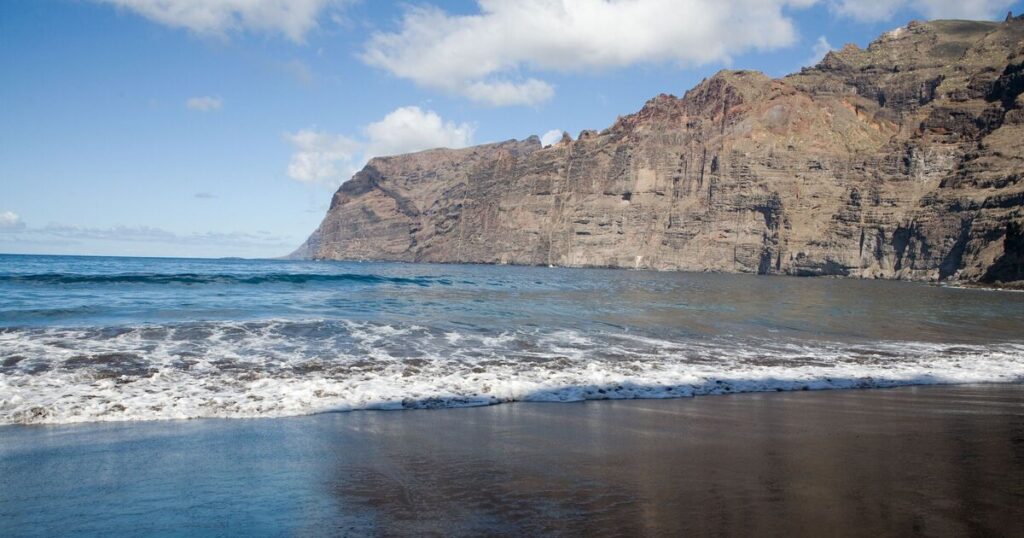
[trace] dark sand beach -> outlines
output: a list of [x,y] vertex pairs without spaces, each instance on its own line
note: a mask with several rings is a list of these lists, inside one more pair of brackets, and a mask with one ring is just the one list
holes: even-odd
[[478,408],[386,412],[364,411],[278,419],[172,421],[0,427],[0,536],[105,535],[715,535],[945,536],[1020,535],[1024,512],[1024,385],[979,385],[866,390],[750,394],[670,400],[599,401],[574,404],[519,403]]

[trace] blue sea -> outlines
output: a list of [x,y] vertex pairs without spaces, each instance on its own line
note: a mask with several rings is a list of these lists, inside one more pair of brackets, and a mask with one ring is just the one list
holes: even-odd
[[0,259],[0,424],[280,416],[360,409],[397,409],[486,405],[517,401],[569,402],[596,399],[665,398],[744,392],[886,387],[897,385],[1024,381],[1024,294],[901,282],[560,268],[220,259],[216,260],[2,255]]

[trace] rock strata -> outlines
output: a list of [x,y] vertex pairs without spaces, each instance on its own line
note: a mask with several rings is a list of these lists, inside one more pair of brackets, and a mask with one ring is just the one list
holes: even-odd
[[830,53],[816,66],[777,80],[753,71],[721,71],[678,98],[663,93],[603,131],[585,131],[544,148],[537,137],[455,150],[441,149],[374,159],[336,192],[323,223],[295,255],[319,259],[586,266],[1001,283],[1024,280],[1024,19],[1010,16],[1005,23],[954,21],[914,22],[883,35],[864,49],[851,45]]

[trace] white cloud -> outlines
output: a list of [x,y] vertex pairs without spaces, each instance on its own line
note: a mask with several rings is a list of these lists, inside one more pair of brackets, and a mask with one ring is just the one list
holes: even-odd
[[292,144],[295,149],[287,170],[288,176],[297,181],[312,184],[326,184],[330,186],[336,186],[352,175],[354,166],[354,160],[361,148],[361,143],[347,137],[311,129],[304,129],[294,133],[285,135],[286,140]]
[[523,82],[495,81],[489,82],[479,81],[468,84],[463,91],[464,95],[474,101],[492,106],[529,105],[538,104],[548,100],[554,96],[554,88],[549,84],[543,81],[532,78]]
[[563,131],[559,129],[556,129],[548,131],[541,136],[541,141],[542,145],[546,146],[551,145],[560,141],[563,135]]
[[472,141],[474,128],[466,123],[459,124],[449,121],[443,121],[439,115],[432,111],[424,111],[415,106],[400,107],[386,115],[382,120],[367,125],[365,130],[368,140],[365,152],[366,159],[376,156],[393,155],[440,147],[457,148],[468,146]]
[[222,98],[218,97],[204,96],[189,98],[186,102],[186,107],[190,110],[205,112],[219,110],[222,108],[223,102]]
[[928,19],[993,19],[1002,17],[1013,4],[1015,0],[833,0],[832,7],[836,13],[866,22],[875,22],[889,20],[900,10],[909,10]]
[[549,82],[520,76],[523,71],[571,72],[624,67],[644,63],[674,62],[685,66],[729,61],[732,56],[752,50],[769,50],[793,44],[797,33],[793,22],[784,12],[784,8],[808,7],[817,0],[580,0],[478,0],[479,14],[453,15],[434,7],[407,7],[398,32],[378,32],[369,39],[361,58],[366,62],[419,85],[461,95],[480,103],[492,105],[535,104],[550,99],[554,92]]
[[25,223],[23,222],[18,214],[12,211],[5,211],[0,214],[0,231],[11,231],[20,230],[25,228]]
[[168,26],[188,29],[198,34],[225,37],[229,32],[248,31],[279,33],[296,42],[302,42],[308,32],[318,26],[317,19],[321,12],[331,6],[337,7],[346,4],[349,0],[93,0],[130,10],[148,19]]
[[832,3],[832,9],[839,15],[853,18],[862,21],[883,21],[892,18],[896,11],[904,7],[906,0],[837,0]]
[[472,144],[474,127],[467,123],[456,124],[450,121],[444,121],[437,113],[414,106],[397,108],[377,122],[370,123],[363,129],[364,139],[358,140],[341,135],[310,129],[304,129],[284,136],[295,147],[288,169],[288,176],[299,182],[336,187],[347,180],[373,157],[400,154],[441,147],[462,148]]
[[812,47],[812,56],[807,60],[806,65],[812,66],[817,64],[824,58],[826,54],[835,49],[828,41],[825,36],[819,36],[818,38]]

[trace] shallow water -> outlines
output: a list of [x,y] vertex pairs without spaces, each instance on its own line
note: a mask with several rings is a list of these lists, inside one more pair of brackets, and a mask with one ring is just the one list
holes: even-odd
[[279,419],[175,421],[38,426],[0,425],[0,536],[750,536],[851,536],[1018,536],[1024,513],[1024,385],[997,385],[753,394],[680,400],[588,402],[578,405],[525,403],[470,409],[336,413]]
[[971,382],[1018,382],[1024,380],[1024,294],[945,288],[912,283],[683,273],[456,265],[26,256],[0,256],[0,423],[62,423],[99,420],[279,416],[336,410],[472,406],[522,400],[561,401],[624,398],[660,398],[750,391],[815,389]]

